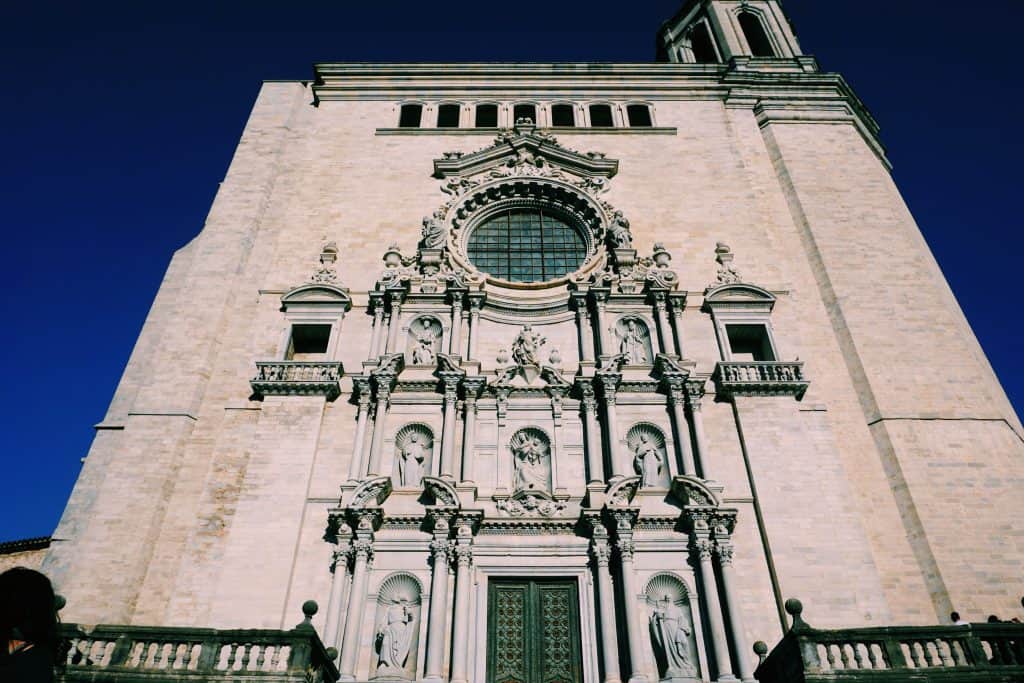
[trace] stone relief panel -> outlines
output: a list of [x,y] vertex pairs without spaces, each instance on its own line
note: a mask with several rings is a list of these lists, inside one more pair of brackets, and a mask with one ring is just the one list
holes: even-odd
[[665,437],[660,428],[648,423],[643,423],[633,426],[627,433],[627,445],[633,457],[633,469],[641,479],[641,488],[668,488],[671,480]]
[[409,364],[425,366],[436,365],[437,361],[437,355],[441,350],[443,331],[442,324],[434,317],[420,317],[413,320],[409,327],[406,354]]
[[434,441],[433,432],[424,424],[411,424],[403,427],[396,433],[395,440],[394,469],[393,480],[398,488],[419,488],[423,476],[431,472],[431,468]]
[[645,589],[647,608],[649,632],[660,681],[694,681],[700,679],[695,630],[689,592],[685,584],[677,577],[667,574],[658,574],[650,580]]
[[550,494],[552,490],[551,473],[551,456],[550,439],[542,430],[530,427],[517,431],[509,442],[513,463],[513,490],[517,492],[522,491],[539,491]]
[[646,322],[641,318],[634,316],[624,316],[618,320],[614,328],[618,344],[617,352],[626,358],[626,365],[648,365],[652,363],[654,358],[650,331]]
[[417,669],[417,651],[422,589],[417,579],[409,574],[394,574],[383,581],[378,591],[373,648],[373,678],[379,680],[414,680]]

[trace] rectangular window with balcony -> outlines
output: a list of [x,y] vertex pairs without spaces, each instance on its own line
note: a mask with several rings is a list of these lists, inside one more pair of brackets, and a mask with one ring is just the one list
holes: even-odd
[[305,361],[317,361],[325,359],[331,332],[331,325],[311,324],[297,324],[292,326],[292,331],[285,357],[286,360]]
[[775,361],[776,357],[766,325],[750,324],[743,324],[735,325],[731,324],[726,326],[731,359],[735,361]]

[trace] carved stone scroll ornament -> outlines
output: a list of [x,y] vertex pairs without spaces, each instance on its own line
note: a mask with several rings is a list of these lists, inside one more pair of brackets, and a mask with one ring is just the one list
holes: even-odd
[[622,479],[609,487],[607,492],[608,500],[609,507],[625,507],[631,504],[641,484],[641,477],[628,477]]
[[719,264],[715,286],[738,283],[742,281],[741,276],[733,265],[734,255],[730,246],[722,242],[717,242],[715,251],[716,255],[716,260]]
[[544,517],[552,517],[565,510],[565,504],[552,498],[544,493],[527,493],[521,492],[510,498],[496,501],[496,509],[511,517],[537,516]]
[[361,508],[371,505],[380,506],[392,492],[392,482],[390,477],[378,477],[364,481],[353,492],[352,497],[348,504],[350,508]]
[[434,477],[427,476],[423,478],[423,484],[426,491],[433,499],[436,505],[444,507],[459,507],[460,503],[456,490],[447,482],[441,479]]

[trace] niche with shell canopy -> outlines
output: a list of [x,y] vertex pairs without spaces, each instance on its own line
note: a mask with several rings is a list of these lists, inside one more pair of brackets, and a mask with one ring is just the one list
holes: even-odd
[[671,472],[666,437],[660,428],[650,423],[640,423],[633,426],[627,433],[626,439],[627,445],[632,456],[633,469],[640,478],[640,488],[669,489],[671,482]]
[[509,443],[513,461],[513,488],[514,492],[525,491],[539,491],[550,494],[552,490],[551,439],[542,429],[534,427],[521,429],[514,434]]
[[404,425],[396,434],[395,441],[393,480],[397,488],[406,489],[416,489],[420,487],[423,476],[430,474],[433,460],[434,437],[433,432],[428,426],[418,423]]
[[416,676],[421,618],[422,586],[415,576],[405,573],[397,573],[385,578],[377,591],[377,605],[374,626],[373,661],[373,678],[377,680],[414,680]]
[[408,365],[419,366],[432,366],[437,364],[437,356],[442,351],[443,327],[440,321],[432,316],[421,316],[414,319],[408,327],[406,356]]
[[644,591],[646,599],[648,628],[660,680],[681,681],[700,680],[701,659],[697,644],[697,631],[688,588],[682,580],[672,574],[660,573],[651,578]]
[[615,325],[615,331],[617,344],[616,352],[625,357],[627,365],[650,365],[653,361],[654,356],[650,329],[646,321],[641,317],[633,315],[629,315],[619,318]]

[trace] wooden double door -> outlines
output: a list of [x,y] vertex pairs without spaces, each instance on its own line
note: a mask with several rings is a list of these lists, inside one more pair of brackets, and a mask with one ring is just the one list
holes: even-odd
[[582,672],[578,589],[575,579],[491,579],[488,588],[488,683],[582,683]]

